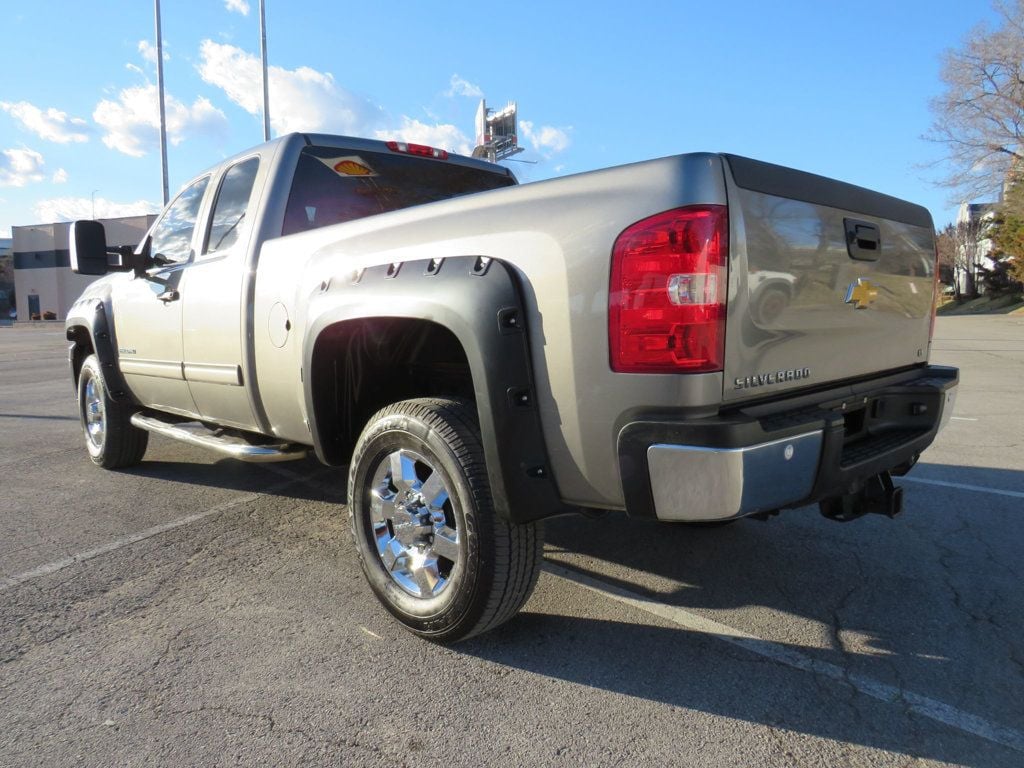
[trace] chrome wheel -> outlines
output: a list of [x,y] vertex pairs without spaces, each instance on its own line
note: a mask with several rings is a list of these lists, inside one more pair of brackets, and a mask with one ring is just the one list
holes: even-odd
[[422,456],[410,450],[400,449],[382,457],[373,473],[369,514],[377,551],[388,574],[404,591],[417,598],[433,598],[443,593],[460,561],[460,537],[456,525],[449,491],[441,472]]
[[135,407],[127,397],[117,400],[110,397],[100,363],[95,354],[90,354],[83,360],[77,382],[77,400],[87,451],[93,464],[108,469],[116,469],[136,465],[141,461],[147,446],[149,433],[132,425],[130,419]]
[[100,382],[94,377],[89,377],[85,383],[84,392],[83,413],[86,436],[92,448],[98,451],[103,447],[105,436],[105,415],[102,386]]
[[405,400],[387,406],[370,417],[352,452],[347,489],[349,520],[360,566],[373,593],[399,622],[416,634],[436,642],[451,643],[487,631],[512,617],[529,597],[541,568],[543,540],[539,524],[514,524],[495,513],[475,405],[459,399],[436,397]]

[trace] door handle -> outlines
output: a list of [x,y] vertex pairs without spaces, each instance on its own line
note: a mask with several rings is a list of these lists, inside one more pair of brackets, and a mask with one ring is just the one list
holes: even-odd
[[881,235],[878,225],[868,222],[851,219],[844,219],[844,226],[848,253],[851,258],[863,261],[877,261],[881,254]]
[[177,290],[168,290],[162,293],[157,296],[158,299],[166,304],[171,302],[180,299],[180,294]]

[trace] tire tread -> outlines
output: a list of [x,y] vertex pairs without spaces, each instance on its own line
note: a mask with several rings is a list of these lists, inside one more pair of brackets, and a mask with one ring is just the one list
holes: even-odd
[[133,466],[141,462],[148,446],[149,433],[133,425],[130,420],[134,409],[125,404],[115,401],[110,398],[103,372],[98,359],[95,355],[91,355],[84,361],[79,378],[79,407],[82,408],[82,387],[81,380],[83,376],[94,376],[99,380],[104,401],[105,434],[103,451],[97,456],[91,456],[92,462],[106,469],[115,469]]
[[[436,640],[447,642],[464,639],[489,631],[511,619],[525,605],[537,582],[542,561],[543,537],[543,522],[516,524],[498,516],[494,511],[486,465],[475,407],[465,400],[431,397],[397,402],[382,409],[369,420],[370,426],[390,416],[408,416],[420,420],[436,432],[452,450],[474,497],[479,525],[488,525],[493,543],[493,567],[485,602],[471,627],[459,627],[439,634],[419,633]],[[350,487],[349,502],[349,516],[352,521],[352,501],[354,490]]]

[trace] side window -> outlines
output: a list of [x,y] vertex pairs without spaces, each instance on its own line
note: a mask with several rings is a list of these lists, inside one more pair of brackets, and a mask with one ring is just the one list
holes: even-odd
[[234,165],[226,172],[219,190],[212,217],[205,253],[212,253],[228,249],[236,242],[240,233],[240,226],[246,214],[249,201],[259,164],[259,157],[253,157]]
[[204,177],[185,189],[171,204],[153,230],[150,251],[158,263],[174,263],[188,261],[190,254],[191,241],[204,191],[210,178]]

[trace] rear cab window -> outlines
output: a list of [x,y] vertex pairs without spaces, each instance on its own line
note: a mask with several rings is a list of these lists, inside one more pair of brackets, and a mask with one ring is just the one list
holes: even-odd
[[225,173],[218,190],[203,253],[212,254],[227,250],[238,240],[249,205],[253,187],[259,167],[259,156],[254,156],[233,165]]
[[442,161],[434,161],[397,154],[329,147],[310,146],[304,148],[299,158],[286,209],[282,234],[286,235],[453,197],[514,185],[514,179],[502,174]]

